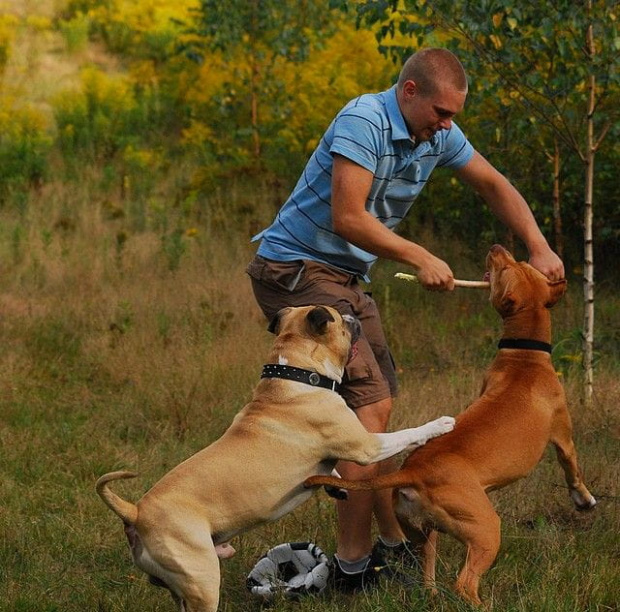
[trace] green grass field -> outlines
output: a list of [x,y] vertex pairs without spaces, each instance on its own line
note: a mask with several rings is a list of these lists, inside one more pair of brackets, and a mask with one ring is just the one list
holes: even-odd
[[[121,234],[121,222],[77,188],[70,194],[51,188],[31,201],[25,211],[0,210],[0,610],[13,612],[166,611],[175,609],[167,593],[151,586],[131,562],[120,521],[95,496],[94,481],[104,472],[120,468],[138,471],[141,478],[117,485],[116,490],[134,501],[175,464],[217,438],[250,396],[271,339],[251,293],[243,268],[251,256],[250,229],[237,221],[234,231],[215,211],[204,224],[168,242],[155,232]],[[483,580],[482,594],[498,611],[608,611],[620,609],[620,415],[619,295],[601,279],[597,300],[597,360],[595,405],[589,412],[583,409],[579,363],[581,296],[578,278],[563,301],[554,310],[554,359],[569,396],[582,468],[599,505],[591,514],[575,513],[551,450],[529,478],[492,495],[503,521],[503,544],[496,563]],[[381,305],[399,367],[402,391],[396,403],[392,427],[415,425],[444,413],[455,414],[475,398],[498,337],[499,321],[484,292],[460,289],[449,295],[432,294],[392,278],[396,267],[381,263],[375,272],[374,294]],[[291,516],[234,540],[238,555],[223,565],[222,611],[259,610],[259,604],[245,591],[245,577],[255,562],[270,546],[287,541],[311,540],[332,553],[336,534],[333,502],[321,492]],[[462,557],[461,545],[443,536],[438,569],[439,597],[432,599],[420,588],[406,593],[395,587],[356,597],[326,595],[295,604],[281,600],[271,609],[304,611],[468,610],[450,591]],[[466,257],[452,245],[446,254],[460,278],[480,278],[487,245]]]

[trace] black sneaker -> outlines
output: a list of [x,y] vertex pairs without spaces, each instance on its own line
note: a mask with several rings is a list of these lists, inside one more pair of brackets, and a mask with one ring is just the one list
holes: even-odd
[[420,569],[420,558],[419,553],[413,543],[407,540],[402,542],[396,546],[388,546],[379,538],[373,547],[373,554],[383,558],[391,565],[395,564],[404,568]]
[[353,593],[365,590],[370,590],[375,588],[379,585],[379,581],[387,580],[395,582],[406,588],[412,588],[417,585],[417,581],[405,574],[389,566],[382,555],[381,555],[373,549],[365,568],[361,572],[352,573],[345,571],[340,565],[338,558],[334,557],[333,562],[332,583],[333,588],[344,593]]

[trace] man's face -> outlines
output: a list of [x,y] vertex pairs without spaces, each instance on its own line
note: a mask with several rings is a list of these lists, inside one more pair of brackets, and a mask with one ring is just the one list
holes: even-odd
[[427,141],[431,139],[437,131],[450,128],[453,117],[463,109],[467,93],[463,91],[459,91],[449,86],[439,87],[435,93],[427,94],[421,94],[413,81],[406,81],[399,97],[399,104],[410,134],[418,142]]

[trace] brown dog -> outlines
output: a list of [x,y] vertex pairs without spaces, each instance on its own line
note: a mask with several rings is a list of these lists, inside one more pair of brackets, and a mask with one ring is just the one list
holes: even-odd
[[153,582],[170,590],[181,611],[215,612],[218,606],[220,581],[219,558],[230,557],[235,551],[227,542],[234,536],[260,524],[278,519],[309,498],[312,492],[304,487],[304,480],[313,474],[329,474],[340,459],[367,465],[424,444],[431,438],[452,430],[454,418],[443,417],[419,427],[386,434],[370,434],[336,391],[349,357],[352,342],[359,334],[359,321],[321,305],[280,310],[270,329],[277,337],[251,401],[239,413],[222,437],[169,472],[135,504],[123,500],[107,487],[111,481],[136,476],[129,472],[114,472],[100,477],[95,488],[103,500],[123,521],[135,564],[148,574]]
[[504,329],[499,351],[486,375],[480,397],[458,416],[455,429],[412,453],[397,472],[364,482],[343,481],[336,478],[318,476],[306,480],[306,486],[329,485],[346,489],[394,488],[395,510],[401,526],[411,541],[420,542],[425,585],[434,588],[437,530],[450,533],[467,547],[465,562],[456,582],[457,592],[472,604],[481,604],[478,592],[481,575],[492,565],[500,546],[500,520],[486,494],[529,474],[540,460],[549,441],[555,446],[573,501],[578,509],[590,509],[597,503],[583,483],[572,438],[572,429],[563,389],[559,382],[550,357],[551,328],[549,310],[565,292],[566,281],[552,282],[525,262],[518,263],[502,246],[494,245],[487,256],[487,268],[490,278],[492,304],[503,319]]

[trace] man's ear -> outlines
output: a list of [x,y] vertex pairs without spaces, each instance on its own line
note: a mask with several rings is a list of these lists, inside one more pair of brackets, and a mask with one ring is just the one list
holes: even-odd
[[549,297],[545,304],[545,308],[550,308],[556,304],[566,291],[567,287],[567,283],[566,279],[562,279],[558,281],[548,281],[549,293]]
[[404,82],[402,90],[404,95],[410,98],[414,97],[418,91],[417,84],[411,79],[409,79]]
[[333,316],[324,306],[317,306],[308,312],[307,319],[311,332],[315,335],[321,335],[325,333],[327,328],[328,323],[336,321]]

